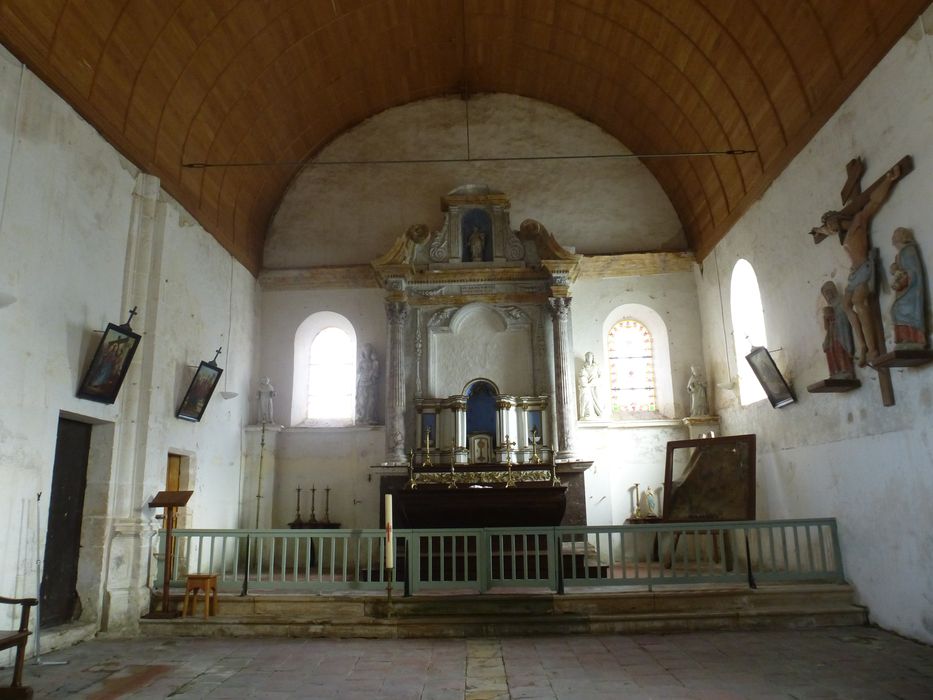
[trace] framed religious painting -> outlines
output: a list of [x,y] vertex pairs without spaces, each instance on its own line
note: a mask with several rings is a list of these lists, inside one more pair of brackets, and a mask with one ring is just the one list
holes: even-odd
[[223,370],[212,362],[201,361],[199,366],[176,413],[177,418],[194,422],[200,421],[219,380]]
[[128,325],[120,326],[109,323],[100,340],[90,364],[77,390],[77,397],[107,404],[114,404],[142,336],[133,332]]
[[766,394],[773,408],[779,408],[795,402],[796,398],[790,386],[778,368],[769,351],[763,347],[754,347],[746,357],[748,362]]

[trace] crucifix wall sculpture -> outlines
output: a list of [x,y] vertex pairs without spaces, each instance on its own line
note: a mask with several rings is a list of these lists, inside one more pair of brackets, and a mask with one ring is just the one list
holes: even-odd
[[855,360],[859,366],[871,365],[877,370],[884,406],[895,405],[889,369],[882,367],[874,367],[874,363],[885,350],[885,339],[877,293],[878,265],[878,250],[871,245],[870,230],[871,220],[884,204],[896,182],[913,170],[913,162],[910,156],[905,156],[869,187],[862,191],[861,179],[866,167],[860,158],[853,158],[846,166],[847,178],[841,193],[843,208],[823,213],[821,225],[809,231],[817,245],[831,235],[837,235],[850,260],[850,270],[843,296],[843,307],[851,325],[855,344]]

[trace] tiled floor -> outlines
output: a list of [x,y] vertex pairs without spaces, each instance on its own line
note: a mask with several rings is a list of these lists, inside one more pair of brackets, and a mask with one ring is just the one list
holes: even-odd
[[[714,632],[663,635],[587,636],[453,640],[194,639],[95,640],[42,657],[44,661],[67,660],[68,665],[28,665],[26,677],[37,698],[148,699],[161,698],[312,698],[354,700],[376,698],[432,700],[489,700],[503,698],[581,700],[645,698],[749,699],[842,698],[848,700],[886,698],[933,699],[933,648],[870,628],[845,628],[798,631]],[[9,669],[0,672],[0,680],[9,683]]]

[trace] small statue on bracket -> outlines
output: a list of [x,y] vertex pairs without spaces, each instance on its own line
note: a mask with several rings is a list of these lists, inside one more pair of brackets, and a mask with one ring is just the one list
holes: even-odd
[[823,323],[825,332],[822,348],[825,353],[831,379],[855,379],[855,374],[853,357],[854,351],[854,344],[851,326],[835,283],[828,281],[821,286],[821,293],[827,304],[822,311]]
[[702,378],[696,366],[691,366],[691,375],[687,384],[687,390],[691,397],[691,404],[690,417],[709,416],[708,390],[707,384]]
[[897,228],[892,234],[892,242],[897,250],[895,259],[890,268],[891,276],[891,289],[896,293],[891,308],[891,314],[894,327],[894,347],[899,350],[918,350],[925,349],[927,345],[925,314],[925,281],[921,257],[912,232],[905,228]]
[[259,411],[260,424],[269,424],[273,422],[273,398],[277,395],[269,377],[262,377],[259,382],[259,387],[257,392]]

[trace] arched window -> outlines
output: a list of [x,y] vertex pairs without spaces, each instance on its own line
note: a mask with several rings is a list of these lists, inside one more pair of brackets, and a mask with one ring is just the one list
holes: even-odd
[[767,341],[761,297],[756,275],[750,263],[743,259],[739,259],[734,266],[731,278],[730,301],[734,343],[738,373],[740,402],[744,406],[766,398],[764,391],[745,358],[754,346],[767,347]]
[[318,312],[305,319],[296,332],[292,411],[292,424],[306,424],[322,426],[352,425],[354,421],[356,382],[356,333],[349,321],[339,314],[331,312]]
[[331,326],[320,331],[312,341],[308,361],[307,415],[309,421],[334,421],[351,423],[354,415],[355,393],[355,344],[346,332],[336,327]]
[[658,412],[654,343],[652,335],[645,324],[633,318],[624,318],[612,325],[607,338],[611,407],[612,414]]

